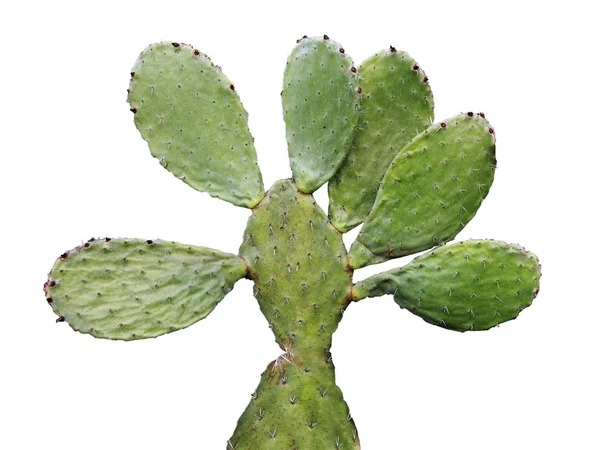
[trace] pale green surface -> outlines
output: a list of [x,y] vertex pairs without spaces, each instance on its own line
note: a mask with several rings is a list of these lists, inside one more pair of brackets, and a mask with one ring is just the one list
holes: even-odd
[[58,316],[63,318],[76,330],[100,338],[128,340],[154,337],[184,328],[206,317],[232,288],[235,282],[246,275],[246,266],[240,257],[211,249],[161,241],[145,241],[137,239],[115,239],[108,241],[103,239],[89,242],[66,253],[57,260],[49,275],[49,281],[45,286],[46,296]]
[[406,266],[378,274],[356,284],[353,290],[353,299],[358,300],[366,297],[392,294],[398,304],[430,323],[457,331],[486,330],[508,320],[515,319],[524,308],[530,306],[538,291],[541,274],[541,267],[536,256],[517,245],[493,240],[473,240],[437,248],[416,258]]
[[298,188],[303,192],[312,193],[331,178],[337,170],[349,150],[358,116],[358,79],[356,73],[352,73],[353,62],[346,54],[341,52],[342,48],[339,44],[329,39],[319,38],[303,38],[295,47],[288,59],[285,71],[282,95],[283,110],[291,169]]
[[194,188],[237,205],[251,208],[259,202],[264,193],[262,181],[252,137],[248,129],[247,114],[231,82],[207,56],[187,45],[162,42],[150,46],[142,52],[132,70],[133,75],[128,100],[135,115],[135,123],[142,136],[148,143],[151,153],[174,175]]
[[431,126],[413,140],[396,156],[385,175],[374,205],[350,251],[350,263],[353,268],[357,268],[425,250],[449,241],[472,219],[492,184],[496,165],[494,132],[488,121],[479,115],[460,114],[443,122]]
[[375,200],[380,183],[392,160],[409,141],[433,122],[433,96],[425,74],[416,62],[406,53],[391,48],[377,53],[363,62],[358,70],[360,81],[361,95],[358,124],[353,143],[347,157],[328,185],[329,197],[329,214],[335,227],[342,232],[350,230],[365,220]]

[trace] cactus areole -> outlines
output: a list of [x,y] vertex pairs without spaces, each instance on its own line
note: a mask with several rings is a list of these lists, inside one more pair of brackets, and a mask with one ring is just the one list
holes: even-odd
[[[44,286],[46,299],[62,323],[98,338],[130,340],[154,337],[187,327],[207,316],[242,277],[254,281],[254,294],[284,353],[269,365],[231,437],[223,444],[228,449],[360,449],[357,429],[336,380],[330,352],[332,336],[351,302],[390,293],[398,305],[432,324],[455,331],[485,330],[514,318],[533,301],[539,289],[540,266],[536,257],[519,246],[493,240],[473,240],[447,245],[472,218],[491,187],[496,166],[494,130],[482,113],[466,112],[433,124],[433,97],[425,73],[409,55],[392,47],[372,55],[358,69],[340,45],[326,36],[300,39],[286,63],[282,99],[292,179],[278,181],[265,193],[247,116],[234,85],[208,57],[187,44],[155,43],[142,52],[132,70],[128,100],[137,127],[152,153],[169,172],[196,189],[252,211],[237,256],[208,248],[157,240],[96,238],[59,256]],[[353,284],[353,269],[430,249],[406,265]],[[330,201],[328,215],[317,205],[311,193],[327,182]],[[348,253],[341,234],[365,222]]]

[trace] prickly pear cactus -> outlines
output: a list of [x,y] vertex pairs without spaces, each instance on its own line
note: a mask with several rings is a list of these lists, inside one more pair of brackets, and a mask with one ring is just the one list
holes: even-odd
[[[149,338],[182,329],[206,317],[242,277],[255,281],[254,293],[283,353],[265,369],[259,385],[226,445],[227,449],[360,449],[358,433],[336,379],[330,352],[332,336],[351,302],[391,293],[398,305],[432,324],[455,331],[486,330],[515,317],[534,300],[539,288],[540,266],[536,257],[519,246],[492,240],[475,240],[446,245],[471,220],[490,189],[496,167],[494,130],[483,114],[463,113],[433,125],[433,100],[427,77],[411,56],[392,47],[369,57],[357,70],[341,45],[325,37],[299,39],[286,64],[282,97],[290,162],[294,178],[278,181],[265,194],[245,111],[233,84],[208,57],[187,44],[155,43],[142,52],[132,71],[128,100],[137,127],[153,154],[168,171],[194,188],[252,211],[238,254],[170,242],[135,239],[93,239],[58,257],[44,286],[45,296],[61,323],[65,321],[75,330],[100,338],[126,340]],[[353,284],[353,273],[356,268],[431,249],[408,264]],[[329,214],[323,212],[310,194],[327,181],[330,199]],[[342,240],[342,234],[365,221],[348,253]]]

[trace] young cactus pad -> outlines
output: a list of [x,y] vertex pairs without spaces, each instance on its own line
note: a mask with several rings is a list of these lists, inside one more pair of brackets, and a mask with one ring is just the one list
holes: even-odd
[[[491,186],[496,166],[494,130],[483,114],[463,113],[433,125],[433,100],[427,77],[411,56],[392,47],[372,55],[357,70],[341,45],[326,37],[300,38],[286,65],[282,98],[293,179],[279,180],[265,193],[245,110],[232,83],[208,57],[187,44],[157,43],[143,51],[132,69],[128,100],[137,127],[155,157],[171,173],[194,188],[252,211],[238,255],[173,242],[115,238],[93,239],[58,257],[44,286],[46,298],[61,322],[66,321],[73,329],[100,338],[123,340],[151,338],[187,327],[207,316],[242,277],[255,281],[254,293],[283,353],[267,367],[250,402],[226,444],[226,449],[359,449],[361,441],[336,379],[330,351],[332,336],[351,302],[391,293],[398,305],[432,324],[455,331],[485,330],[514,318],[533,301],[539,290],[540,266],[535,255],[518,246],[492,240],[473,240],[445,246],[472,219]],[[354,269],[432,248],[406,266],[383,272],[353,285]],[[317,205],[311,193],[329,180],[329,216]],[[364,225],[348,253],[341,235],[364,221]]]

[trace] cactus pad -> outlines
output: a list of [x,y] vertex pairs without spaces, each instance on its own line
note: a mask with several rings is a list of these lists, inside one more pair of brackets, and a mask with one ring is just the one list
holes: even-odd
[[261,377],[261,381],[246,410],[239,419],[235,432],[229,441],[229,449],[259,449],[263,450],[298,449],[360,449],[360,442],[356,428],[340,389],[335,383],[334,366],[326,353],[318,357],[310,355],[296,357],[291,349],[269,365]]
[[281,180],[274,185],[250,217],[240,253],[248,261],[249,275],[255,282],[255,295],[275,334],[278,344],[284,349],[290,346],[312,348],[322,352],[331,345],[331,336],[337,327],[343,311],[350,302],[351,282],[351,271],[347,266],[347,254],[340,234],[328,223],[328,219],[311,195],[300,192],[291,180]]
[[333,177],[345,157],[350,147],[358,116],[358,79],[352,61],[339,44],[328,38],[303,38],[299,42],[288,59],[284,75],[284,83],[282,98],[291,169],[298,189],[309,194]]
[[416,62],[407,53],[391,49],[379,52],[364,61],[358,69],[360,79],[361,97],[358,124],[351,149],[339,170],[328,185],[329,197],[329,214],[335,227],[343,233],[364,221],[374,203],[380,183],[392,160],[416,134],[421,132],[433,122],[433,97],[426,75]]
[[237,205],[251,208],[259,202],[264,193],[263,185],[252,137],[247,124],[247,114],[233,85],[217,66],[205,55],[188,45],[162,42],[148,47],[139,57],[132,70],[128,100],[135,115],[135,123],[142,136],[148,143],[151,152],[168,171],[194,188]]
[[496,165],[494,130],[483,116],[469,113],[459,115],[438,124],[433,125],[420,134],[397,155],[385,175],[374,206],[350,251],[350,264],[355,268],[422,251],[451,240],[472,219],[491,186]]
[[405,308],[430,323],[457,331],[485,330],[517,317],[522,310],[531,305],[539,290],[540,266],[537,257],[519,246],[493,240],[472,240],[438,248],[416,258],[407,266],[378,274],[356,285],[354,291],[354,298],[392,294],[400,307]]
[[104,239],[89,241],[83,245],[63,254],[56,262],[44,287],[46,298],[61,321],[66,321],[77,331],[101,338],[128,340],[154,337],[184,328],[206,317],[232,288],[234,283],[246,275],[246,267],[242,259],[237,256],[210,249],[160,241],[145,241],[137,239]]

